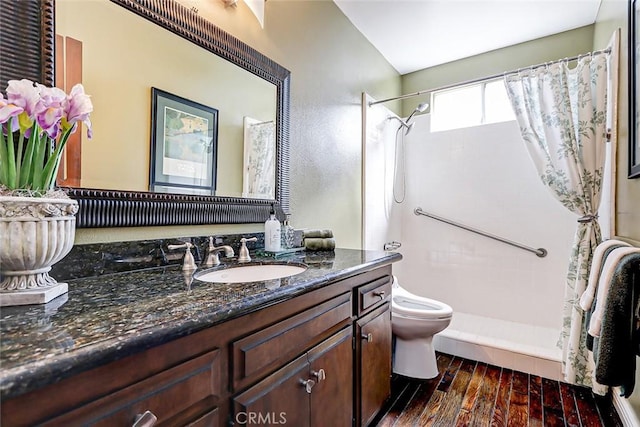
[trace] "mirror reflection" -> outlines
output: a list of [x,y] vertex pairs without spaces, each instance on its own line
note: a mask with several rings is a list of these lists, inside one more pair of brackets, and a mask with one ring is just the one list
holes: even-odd
[[[84,2],[73,0],[56,0],[56,85],[61,88],[81,82],[92,99],[95,111],[92,115],[93,139],[70,145],[58,179],[59,184],[85,188],[130,191],[149,191],[152,184],[151,173],[158,164],[175,164],[174,160],[194,162],[192,170],[201,170],[204,164],[215,175],[212,180],[215,184],[208,194],[199,192],[188,181],[200,182],[201,176],[183,176],[181,182],[187,183],[158,190],[164,192],[269,199],[275,199],[276,118],[277,100],[276,86],[107,0]],[[163,130],[152,137],[152,129],[157,129],[157,114],[152,109],[152,88],[157,88],[191,102],[217,111],[217,136],[215,162],[211,165],[211,158],[181,158],[173,140],[174,147],[168,146]],[[197,114],[190,110],[182,112],[191,124]],[[156,145],[156,155],[152,158],[152,139]]]

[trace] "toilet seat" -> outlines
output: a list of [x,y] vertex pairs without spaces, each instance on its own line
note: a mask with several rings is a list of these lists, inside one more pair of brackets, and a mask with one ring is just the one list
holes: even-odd
[[392,314],[398,315],[402,317],[424,319],[438,319],[451,318],[454,310],[448,305],[439,301],[415,295],[400,287],[396,278],[392,292]]

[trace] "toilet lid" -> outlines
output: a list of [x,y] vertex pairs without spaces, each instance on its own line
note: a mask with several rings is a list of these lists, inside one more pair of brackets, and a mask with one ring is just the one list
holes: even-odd
[[453,311],[451,307],[444,303],[426,298],[416,297],[411,297],[401,294],[392,296],[392,312],[402,316],[421,318],[429,318],[434,319],[450,317],[452,316]]

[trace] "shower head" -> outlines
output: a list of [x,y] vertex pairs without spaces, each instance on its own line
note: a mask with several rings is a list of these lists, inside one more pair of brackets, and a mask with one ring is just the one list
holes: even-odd
[[420,103],[414,110],[406,120],[406,123],[410,123],[409,122],[413,116],[417,113],[423,113],[429,106],[429,104],[427,103]]

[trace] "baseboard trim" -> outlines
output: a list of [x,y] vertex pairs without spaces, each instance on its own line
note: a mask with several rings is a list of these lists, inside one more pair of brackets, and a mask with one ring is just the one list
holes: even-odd
[[620,417],[624,427],[636,427],[640,426],[640,420],[628,400],[621,396],[618,388],[614,388],[612,395],[612,399],[614,407]]

